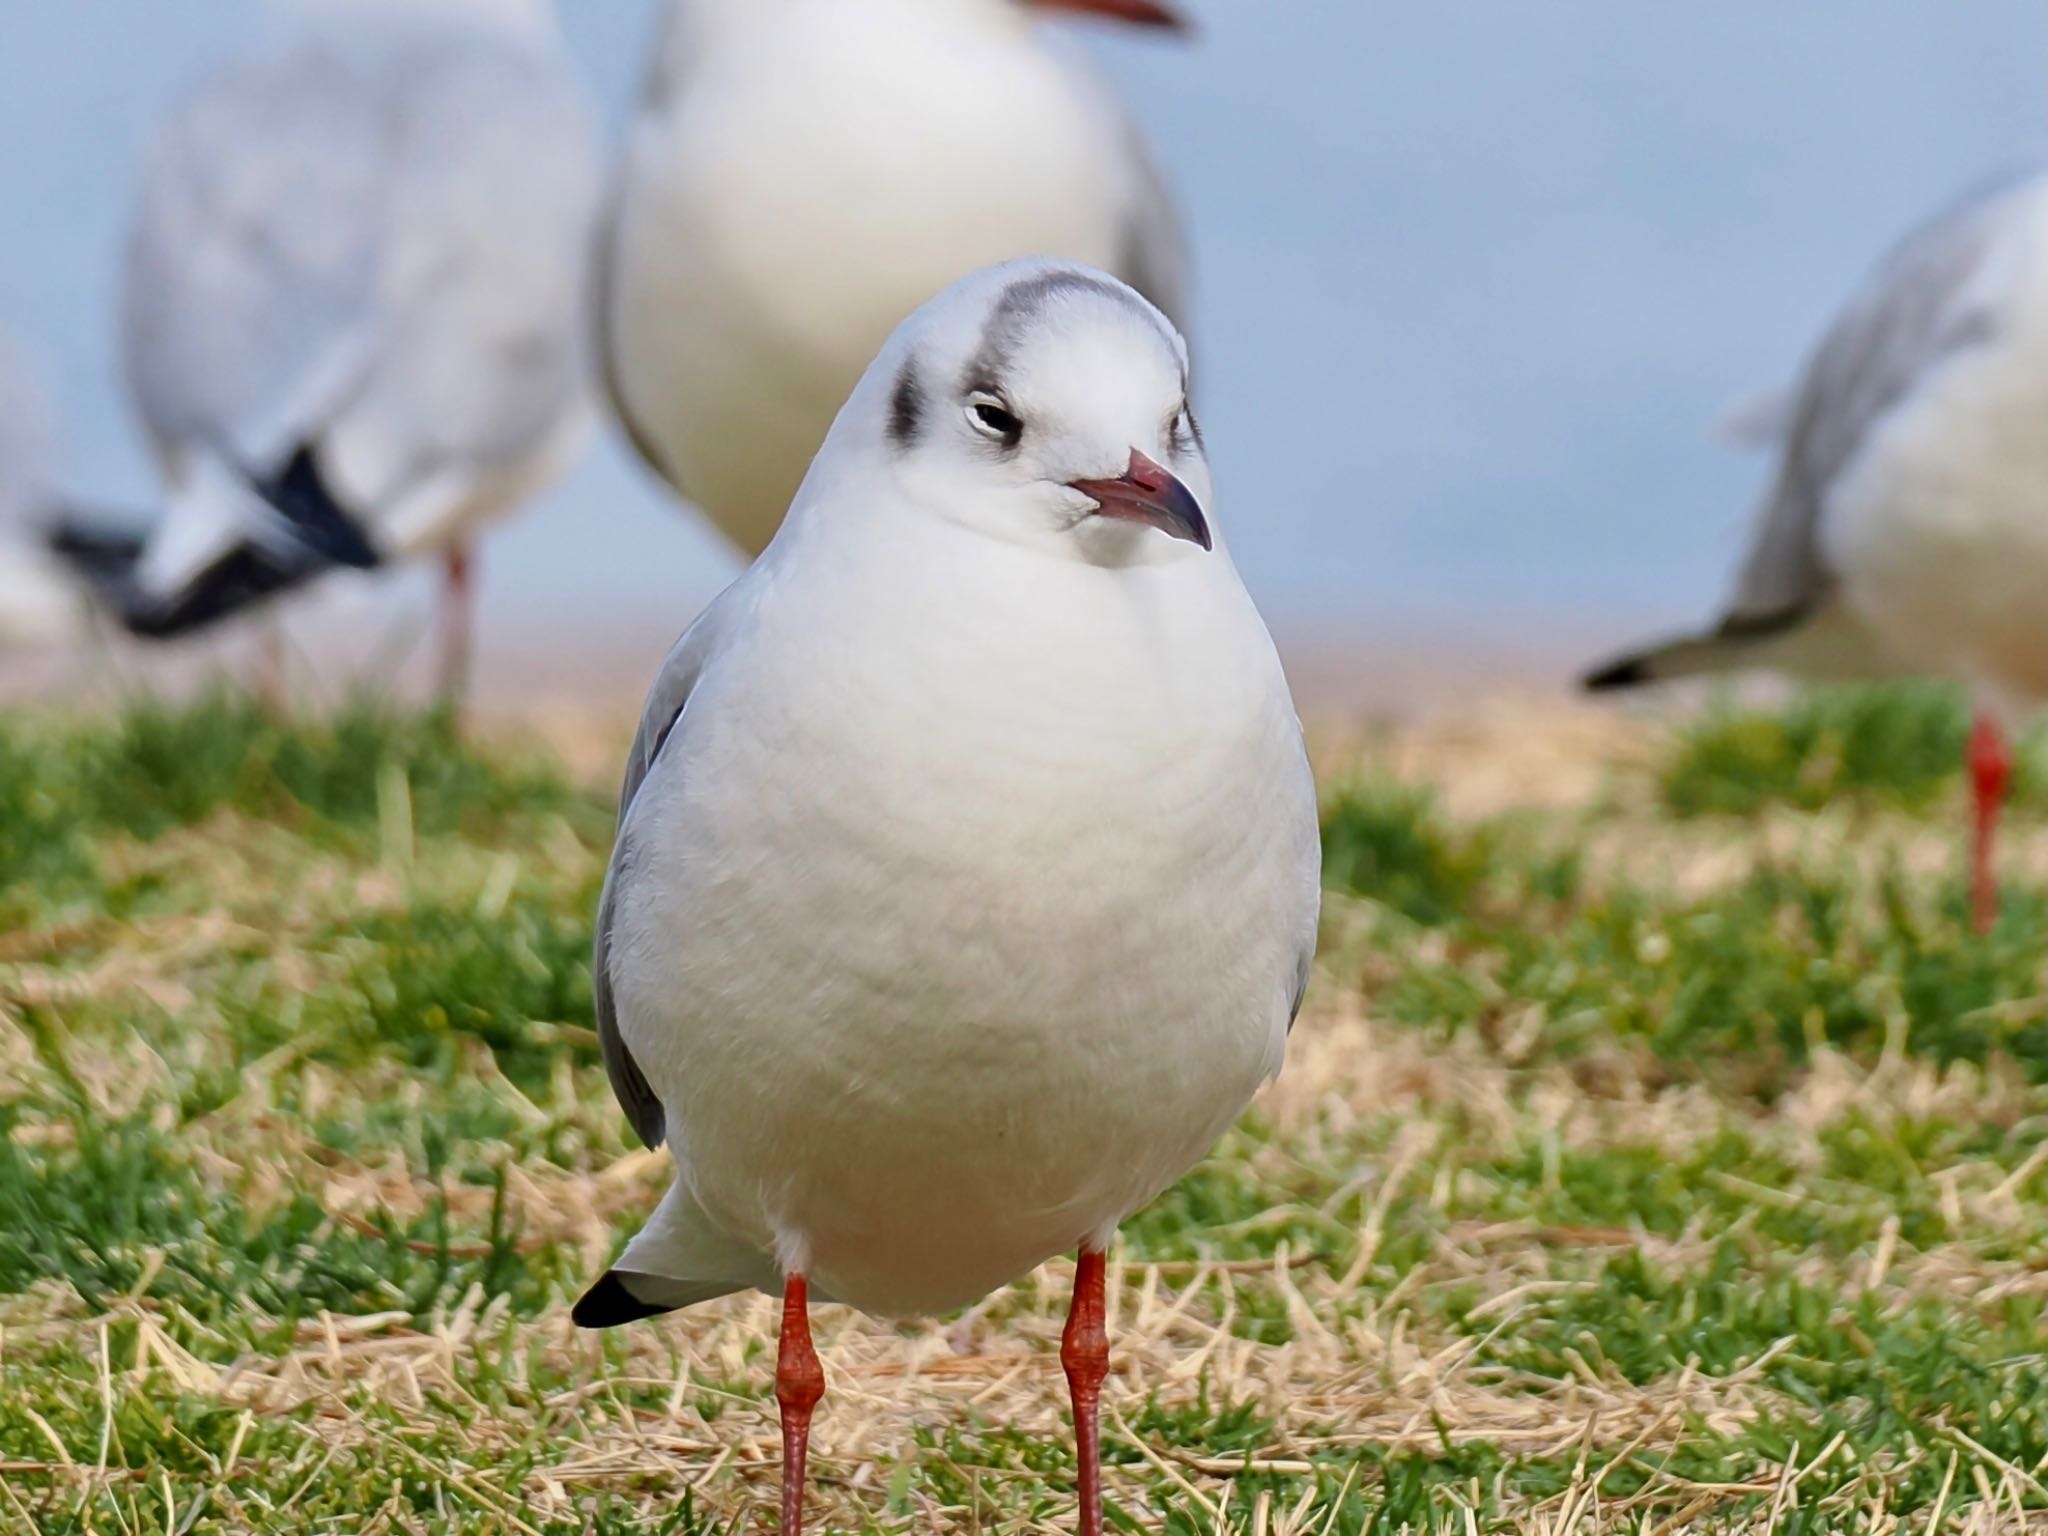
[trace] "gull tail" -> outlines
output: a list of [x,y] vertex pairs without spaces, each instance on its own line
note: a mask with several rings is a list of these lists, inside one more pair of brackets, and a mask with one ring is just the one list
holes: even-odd
[[1801,608],[1737,613],[1707,632],[1676,638],[1614,658],[1582,677],[1582,687],[1593,692],[1613,691],[1669,680],[1749,669],[1771,670],[1818,682],[1867,682],[1906,675],[1883,643],[1838,602],[1824,602]]
[[1740,633],[1725,629],[1706,634],[1680,637],[1617,657],[1584,675],[1581,686],[1591,692],[1616,691],[1678,678],[1730,671],[1758,664],[1763,658],[1757,653],[1770,634]]
[[369,567],[379,559],[357,522],[337,502],[322,479],[310,450],[301,448],[273,477],[252,484],[218,461],[200,460],[156,527],[144,534],[99,514],[69,511],[55,517],[46,534],[47,547],[75,571],[128,633],[147,639],[171,639],[195,632],[307,582],[336,565]]
[[773,1259],[720,1230],[680,1179],[672,1185],[644,1227],[627,1246],[615,1266],[598,1279],[573,1307],[572,1320],[581,1329],[605,1329],[672,1311],[748,1288],[780,1293],[781,1281]]
[[[746,1287],[716,1282],[681,1283],[660,1277],[631,1274],[615,1269],[606,1271],[574,1305],[571,1315],[574,1326],[588,1330],[603,1330],[660,1315],[737,1291]],[[643,1292],[660,1297],[656,1300],[643,1299]]]
[[67,505],[52,509],[39,523],[40,557],[66,574],[96,606],[107,611],[126,627],[122,599],[134,580],[136,567],[146,549],[147,536],[135,518],[103,509]]
[[264,599],[296,587],[328,567],[327,562],[309,554],[276,553],[254,543],[237,543],[219,552],[171,588],[160,590],[142,578],[146,547],[142,535],[100,521],[63,518],[47,533],[47,547],[80,578],[98,602],[130,635],[153,640],[173,639],[201,630]]
[[146,545],[146,535],[128,516],[103,510],[66,506],[57,511],[42,527],[45,547],[76,575],[92,583],[128,578]]
[[288,523],[294,540],[333,563],[359,569],[375,568],[381,559],[356,517],[340,502],[322,472],[313,448],[302,444],[278,473],[256,484],[256,489],[272,509]]

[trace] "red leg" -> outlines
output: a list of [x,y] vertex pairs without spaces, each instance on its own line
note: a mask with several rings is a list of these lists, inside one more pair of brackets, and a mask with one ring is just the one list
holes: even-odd
[[467,693],[474,628],[475,559],[468,545],[458,545],[447,551],[440,619],[440,646],[438,692],[441,702],[452,707],[459,704]]
[[1105,1307],[1105,1255],[1084,1248],[1079,1253],[1072,1304],[1062,1343],[1061,1360],[1070,1385],[1077,1451],[1081,1536],[1102,1536],[1099,1411],[1101,1388],[1108,1372],[1109,1354]]
[[813,1410],[824,1394],[825,1377],[812,1343],[807,1316],[807,1282],[802,1274],[791,1274],[786,1281],[776,1380],[776,1396],[780,1405],[783,1446],[782,1536],[800,1536],[810,1425]]
[[1974,794],[1974,833],[1972,851],[1972,890],[1974,922],[1978,933],[1989,933],[1995,922],[1999,903],[1993,865],[1994,836],[1998,818],[2012,776],[2013,762],[2009,746],[1999,725],[1990,716],[1979,713],[1969,741],[1968,759]]

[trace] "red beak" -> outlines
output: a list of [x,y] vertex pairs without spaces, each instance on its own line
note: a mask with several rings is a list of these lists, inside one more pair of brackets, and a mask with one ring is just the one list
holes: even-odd
[[1214,548],[1206,517],[1192,492],[1174,474],[1134,448],[1125,475],[1110,479],[1073,481],[1070,486],[1097,501],[1097,515],[1148,525],[1176,539],[1194,543],[1205,551]]
[[1133,25],[1180,31],[1188,30],[1188,25],[1179,14],[1154,0],[1026,0],[1040,10],[1081,13],[1118,20]]

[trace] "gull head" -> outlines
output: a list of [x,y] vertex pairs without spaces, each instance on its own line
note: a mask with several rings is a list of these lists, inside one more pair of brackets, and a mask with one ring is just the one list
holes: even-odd
[[1188,403],[1188,349],[1169,321],[1133,290],[1110,276],[1080,265],[1028,260],[988,270],[958,282],[903,324],[852,399],[833,437],[879,459],[903,506],[999,538],[1105,566],[1201,557],[1214,548],[1207,507],[1210,484],[1202,437]]

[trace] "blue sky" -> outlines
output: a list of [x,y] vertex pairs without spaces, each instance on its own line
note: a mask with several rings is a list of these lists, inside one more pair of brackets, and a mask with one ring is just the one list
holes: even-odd
[[[1159,142],[1193,223],[1200,290],[1194,333],[1221,508],[1246,577],[1281,632],[1565,633],[1599,640],[1701,615],[1735,559],[1763,468],[1714,440],[1712,422],[1728,406],[1790,374],[1807,342],[1883,244],[1928,207],[2042,144],[2048,81],[2048,13],[2030,0],[1821,0],[1646,4],[1640,0],[1190,0],[1201,29],[1190,42],[1083,32]],[[182,81],[248,31],[256,0],[19,0],[0,8],[0,320],[40,370],[66,426],[69,481],[98,502],[146,504],[151,488],[116,375],[113,296],[124,205],[151,120]],[[608,438],[566,483],[495,540],[486,555],[488,633],[503,635],[536,608],[673,630],[736,569],[719,544],[661,496]],[[614,129],[628,104],[656,0],[567,0],[565,23]]]

